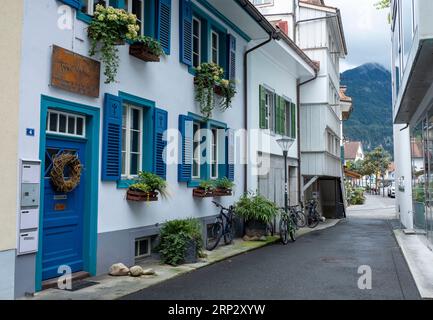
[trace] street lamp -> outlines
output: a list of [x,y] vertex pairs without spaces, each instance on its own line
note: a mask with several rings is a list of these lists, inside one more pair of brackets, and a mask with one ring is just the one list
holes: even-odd
[[277,140],[277,142],[281,148],[283,152],[284,161],[285,177],[285,199],[284,197],[285,204],[284,209],[285,207],[285,212],[288,213],[288,172],[287,161],[288,153],[295,141],[295,139],[286,137],[282,137],[282,138]]

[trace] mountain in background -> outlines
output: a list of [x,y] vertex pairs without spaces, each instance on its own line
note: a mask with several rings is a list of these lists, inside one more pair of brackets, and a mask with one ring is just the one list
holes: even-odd
[[393,132],[392,109],[392,86],[391,73],[381,65],[374,63],[368,63],[351,70],[346,71],[341,74],[341,84],[347,86],[346,95],[352,97],[354,108],[349,120],[343,124],[345,138],[354,141],[362,141],[365,152],[368,152],[381,145],[393,156]]

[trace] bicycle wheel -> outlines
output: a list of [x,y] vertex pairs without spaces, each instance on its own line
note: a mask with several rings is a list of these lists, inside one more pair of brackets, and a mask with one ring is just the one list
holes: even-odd
[[226,231],[224,235],[224,242],[227,246],[228,245],[232,244],[234,239],[235,233],[234,225],[233,224],[229,224],[231,225],[228,225]]
[[309,216],[308,219],[308,227],[312,229],[316,228],[318,225],[320,221],[318,215],[316,211],[314,214]]
[[289,231],[290,237],[292,241],[292,242],[296,242],[296,229],[294,225],[290,225],[292,226],[289,226]]
[[279,228],[280,232],[280,236],[281,242],[285,245],[287,245],[289,242],[289,238],[288,221],[284,218],[283,218],[280,220],[280,224]]
[[214,250],[218,245],[221,239],[223,231],[223,226],[221,221],[216,221],[212,226],[208,233],[207,241],[206,245],[206,249],[210,251]]
[[303,228],[306,227],[307,223],[307,219],[305,215],[302,211],[297,211],[296,214],[296,224],[299,228]]

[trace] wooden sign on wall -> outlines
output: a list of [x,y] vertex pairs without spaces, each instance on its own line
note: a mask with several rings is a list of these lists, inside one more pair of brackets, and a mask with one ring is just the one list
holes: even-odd
[[99,98],[100,82],[100,62],[91,59],[60,47],[53,45],[51,78],[51,85],[58,88],[75,93],[92,97]]

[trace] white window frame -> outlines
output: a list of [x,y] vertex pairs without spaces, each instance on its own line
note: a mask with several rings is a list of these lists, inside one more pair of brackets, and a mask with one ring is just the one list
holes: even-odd
[[[124,103],[122,108],[126,108],[126,125],[122,122],[122,135],[124,129],[126,134],[125,141],[125,146],[122,145],[122,155],[125,154],[124,160],[124,164],[125,172],[122,172],[122,179],[129,179],[137,177],[137,175],[131,175],[131,153],[138,154],[139,162],[138,167],[138,171],[140,171],[142,167],[143,149],[143,109],[127,103]],[[131,152],[131,131],[138,131],[131,128],[131,124],[132,110],[136,110],[139,111],[139,147],[139,152]],[[123,151],[123,147],[125,148]],[[122,167],[123,169],[123,162]],[[123,118],[123,112],[122,115]],[[123,142],[123,136],[122,139]]]
[[[194,16],[193,19],[193,28],[192,32],[193,42],[192,54],[193,58],[193,64],[194,62],[194,55],[198,56],[198,60],[199,64],[200,65],[202,58],[201,47],[202,33],[201,31],[202,27],[201,20],[198,18]],[[194,49],[194,38],[198,38],[198,52],[195,52]],[[198,28],[198,35],[195,35],[194,31],[194,27],[196,21],[197,22]],[[193,66],[196,67],[198,66]]]
[[[86,136],[86,117],[82,116],[76,114],[58,111],[49,109],[47,113],[47,120],[46,133],[79,138],[85,138]],[[56,114],[57,116],[56,130],[51,132],[50,128],[51,114]],[[60,119],[60,115],[62,115],[66,117],[66,126],[65,128],[66,132],[60,132],[59,130],[60,122],[59,117]],[[68,132],[69,124],[69,118],[71,117],[75,119],[74,134],[72,134]],[[81,135],[77,134],[77,119],[81,119],[83,124],[83,128],[82,133]]]
[[266,119],[268,126],[267,126],[269,131],[273,133],[275,132],[275,93],[267,89],[265,89],[266,100],[265,104],[266,112]]
[[[141,20],[138,20],[137,18],[137,23],[139,23],[140,29],[140,34],[143,35],[144,25],[144,0],[137,0],[135,1],[139,1],[140,5],[141,15]],[[131,13],[132,14],[133,5],[133,1],[135,0],[127,0],[127,12]]]
[[[88,0],[88,3],[87,14],[93,16],[94,14],[94,12],[95,0]],[[109,0],[106,0],[106,8],[110,7],[109,6]]]
[[[219,166],[218,159],[219,142],[218,135],[218,128],[211,128],[210,150],[210,177],[213,181],[214,180],[218,179],[219,170],[218,169],[218,164]],[[211,174],[213,173],[213,166],[215,166],[215,175]]]
[[[193,122],[193,135],[194,133],[193,140],[193,147],[196,142],[197,144],[197,148],[193,148],[193,155],[192,170],[191,175],[192,173],[192,179],[201,179],[201,150],[200,146],[201,142],[201,127],[199,122]],[[197,165],[197,175],[194,175],[194,167],[196,163]],[[195,128],[197,128],[197,131],[195,131]]]
[[[138,260],[151,256],[151,238],[149,237],[141,237],[143,238],[139,238],[135,239],[134,244],[134,252],[135,260]],[[138,244],[138,253],[140,250],[140,241],[145,241],[147,240],[148,242],[148,253],[144,255],[136,255],[135,248]]]
[[[211,33],[211,41],[210,50],[211,48],[210,57],[210,62],[216,63],[218,66],[219,64],[219,41],[220,41],[219,37],[219,33],[215,32],[217,31],[212,30]],[[216,47],[213,46],[214,35],[216,38]],[[214,60],[214,51],[216,51],[216,62]]]

